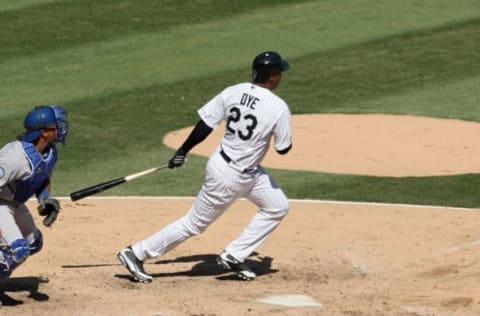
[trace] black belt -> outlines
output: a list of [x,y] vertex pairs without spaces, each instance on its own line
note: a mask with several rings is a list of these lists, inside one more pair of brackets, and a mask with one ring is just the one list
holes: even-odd
[[233,160],[222,150],[224,149],[220,150],[220,154],[224,160],[228,163],[229,163]]
[[[220,151],[221,158],[222,157],[228,165],[232,160],[223,150],[222,148]],[[242,173],[250,173],[256,170],[256,168],[247,168],[243,170]]]

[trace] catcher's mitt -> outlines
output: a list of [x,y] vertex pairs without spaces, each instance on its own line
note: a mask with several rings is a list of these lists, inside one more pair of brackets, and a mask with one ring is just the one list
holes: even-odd
[[44,198],[42,199],[41,199],[37,208],[40,215],[45,217],[43,221],[43,224],[48,227],[52,225],[55,221],[61,208],[58,200],[53,198]]

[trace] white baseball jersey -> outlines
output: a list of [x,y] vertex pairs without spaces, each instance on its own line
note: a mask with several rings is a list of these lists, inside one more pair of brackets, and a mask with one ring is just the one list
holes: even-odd
[[270,90],[251,83],[242,83],[228,87],[198,110],[198,114],[207,125],[216,129],[222,121],[226,120],[226,131],[221,143],[222,150],[241,168],[254,168],[260,164],[268,150],[272,134],[274,138],[274,145],[276,150],[280,151],[291,146],[292,141],[290,125],[290,110],[285,102]]
[[288,200],[284,193],[269,174],[260,165],[269,147],[270,141],[273,135],[275,150],[282,151],[292,146],[290,121],[291,113],[285,102],[270,90],[251,83],[241,83],[225,89],[198,110],[198,114],[209,127],[216,128],[224,119],[226,123],[226,130],[220,146],[210,158],[206,168],[205,180],[190,210],[186,215],[147,238],[131,246],[138,259],[143,260],[157,257],[172,249],[188,238],[201,233],[239,198],[245,197],[258,206],[259,210],[250,223],[238,237],[225,247],[226,251],[240,262],[244,261],[275,229],[289,210]]

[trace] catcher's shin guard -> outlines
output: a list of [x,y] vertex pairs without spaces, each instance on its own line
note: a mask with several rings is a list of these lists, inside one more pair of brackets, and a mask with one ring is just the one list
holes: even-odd
[[43,236],[41,232],[40,231],[36,231],[38,232],[35,235],[35,239],[30,243],[29,247],[30,251],[30,255],[32,255],[39,252],[43,247]]

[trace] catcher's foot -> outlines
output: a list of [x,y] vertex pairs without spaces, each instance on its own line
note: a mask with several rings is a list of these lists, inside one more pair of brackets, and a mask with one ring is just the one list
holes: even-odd
[[216,260],[219,265],[226,270],[236,273],[239,278],[243,280],[252,280],[256,278],[256,275],[254,271],[244,263],[240,262],[228,253],[224,251],[223,253],[218,256]]
[[139,260],[135,255],[130,245],[118,253],[117,256],[120,261],[127,269],[133,277],[135,281],[139,282],[148,283],[152,282],[153,278],[152,276],[146,273],[143,267],[143,261]]
[[[0,286],[4,285],[7,281],[9,278],[11,274],[11,271],[5,272],[7,271],[0,271]],[[1,266],[1,261],[0,263],[0,268]]]

